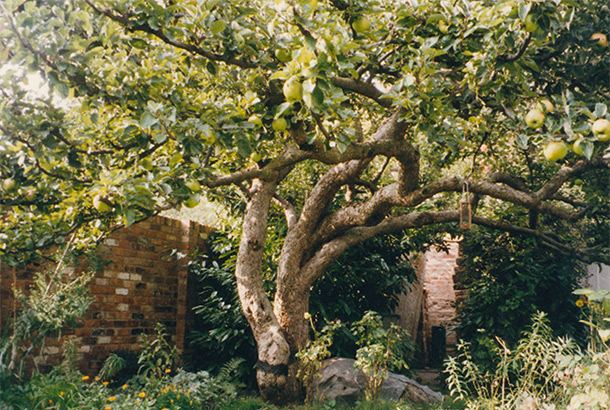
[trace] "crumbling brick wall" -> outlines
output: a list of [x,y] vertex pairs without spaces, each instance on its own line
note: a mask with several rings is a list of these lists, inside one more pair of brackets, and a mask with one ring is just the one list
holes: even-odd
[[[184,347],[187,319],[188,255],[199,248],[203,249],[203,242],[210,229],[192,222],[188,223],[158,216],[112,233],[98,249],[98,254],[105,263],[100,271],[96,272],[90,286],[90,293],[94,300],[84,319],[73,329],[66,329],[62,337],[74,336],[78,349],[80,370],[87,374],[94,375],[110,352],[121,350],[137,350],[139,335],[152,333],[156,323],[163,323],[180,352]],[[0,318],[3,326],[14,311],[19,308],[13,296],[13,287],[25,290],[30,286],[34,273],[38,267],[31,266],[25,269],[17,270],[0,266]],[[35,359],[43,370],[56,363],[60,357],[61,340],[48,339],[45,350]]]

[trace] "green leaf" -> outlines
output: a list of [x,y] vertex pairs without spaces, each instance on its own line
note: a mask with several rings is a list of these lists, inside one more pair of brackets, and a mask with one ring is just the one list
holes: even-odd
[[528,3],[520,5],[519,8],[519,17],[523,23],[525,20],[530,11],[532,5],[528,1]]
[[146,129],[158,123],[158,119],[153,116],[149,111],[145,111],[140,118],[140,126],[144,129]]
[[216,35],[223,31],[227,25],[227,21],[221,20],[214,20],[210,25],[210,30],[214,36],[215,35]]
[[584,140],[580,145],[581,148],[585,157],[590,160],[592,158],[594,150],[594,143],[588,140]]
[[597,103],[595,106],[595,115],[599,118],[601,118],[605,116],[607,112],[607,108],[606,104],[601,103]]

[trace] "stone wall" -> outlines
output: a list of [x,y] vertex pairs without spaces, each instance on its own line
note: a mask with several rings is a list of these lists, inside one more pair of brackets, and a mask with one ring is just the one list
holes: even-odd
[[[87,374],[95,374],[109,353],[120,350],[137,350],[138,339],[141,334],[151,334],[157,322],[164,325],[180,352],[184,347],[187,322],[189,318],[187,312],[187,290],[189,283],[187,272],[187,255],[204,246],[203,242],[210,230],[195,223],[187,223],[162,217],[155,217],[113,233],[98,249],[98,254],[105,263],[102,270],[95,273],[90,289],[94,301],[84,319],[79,322],[75,329],[66,329],[62,336],[74,336],[78,349],[80,370]],[[31,266],[19,271],[0,267],[0,318],[3,326],[9,316],[20,308],[12,295],[12,287],[27,290],[38,267]],[[61,341],[54,338],[46,341],[46,347],[36,359],[42,370],[59,361]]]

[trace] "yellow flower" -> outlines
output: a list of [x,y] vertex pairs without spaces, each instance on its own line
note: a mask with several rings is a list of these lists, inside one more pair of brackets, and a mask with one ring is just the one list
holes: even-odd
[[85,381],[89,380],[90,377],[88,376],[84,376],[80,379],[83,381]]
[[96,381],[100,381],[102,379],[98,376],[96,376],[94,380]]
[[112,402],[112,401],[116,400],[116,397],[114,396],[112,396],[108,398],[108,401]]
[[110,383],[107,381],[105,381],[101,383],[105,386],[106,386]]
[[166,369],[165,372],[167,374],[171,373],[171,369]]
[[145,392],[141,392],[137,395],[141,398],[143,398],[147,395],[146,394]]
[[53,402],[50,398],[49,400],[49,404],[52,404]]
[[110,410],[113,408],[109,406],[105,406],[104,409],[105,410]]
[[66,394],[62,391],[60,391],[60,396],[62,396]]
[[127,388],[129,386],[126,384],[125,383],[122,387],[123,390]]
[[579,308],[584,306],[584,301],[582,299],[578,299],[575,303],[578,308],[579,306]]

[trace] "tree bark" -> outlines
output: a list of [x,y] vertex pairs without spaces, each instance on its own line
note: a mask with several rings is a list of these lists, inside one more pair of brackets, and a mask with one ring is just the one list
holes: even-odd
[[296,398],[295,392],[291,390],[288,375],[288,366],[291,354],[289,346],[282,328],[273,312],[273,308],[264,290],[261,271],[268,218],[269,207],[275,191],[276,181],[263,181],[258,179],[253,181],[243,220],[242,232],[236,265],[236,275],[238,291],[244,313],[252,330],[258,349],[257,380],[261,394],[264,399],[279,403],[290,401]]

